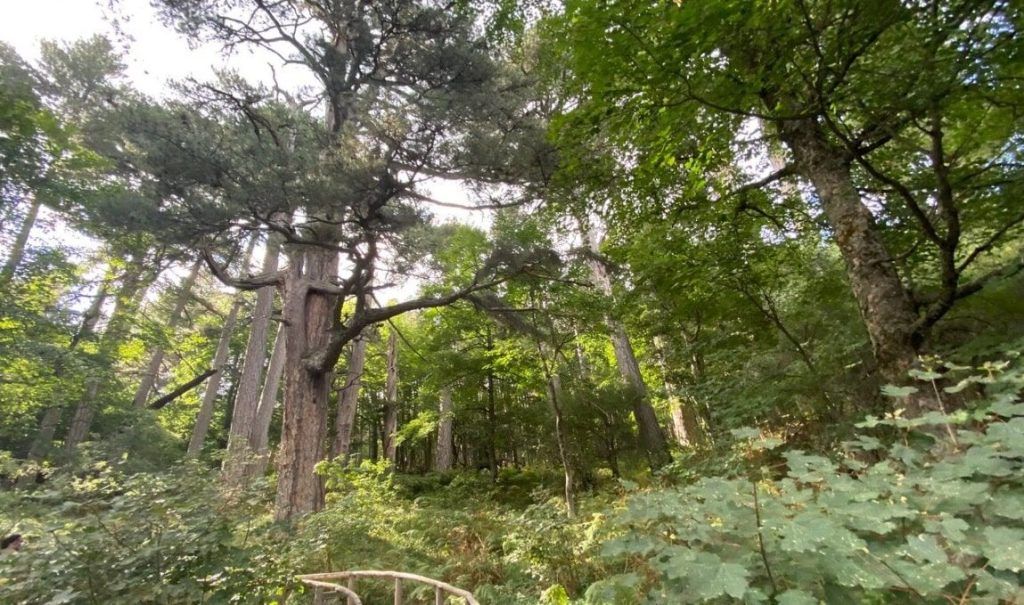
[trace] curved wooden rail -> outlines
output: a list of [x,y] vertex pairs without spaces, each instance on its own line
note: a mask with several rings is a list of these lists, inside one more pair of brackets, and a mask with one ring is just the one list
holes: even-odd
[[[444,605],[447,596],[451,595],[465,599],[467,605],[481,605],[470,592],[432,578],[410,573],[386,570],[352,570],[350,571],[309,574],[298,576],[299,581],[316,589],[318,593],[322,590],[328,590],[344,594],[347,598],[347,605],[362,605],[362,601],[355,591],[356,579],[362,577],[390,579],[394,581],[394,605],[403,605],[402,579],[429,585],[435,587],[435,605]],[[332,580],[346,580],[345,587]]]

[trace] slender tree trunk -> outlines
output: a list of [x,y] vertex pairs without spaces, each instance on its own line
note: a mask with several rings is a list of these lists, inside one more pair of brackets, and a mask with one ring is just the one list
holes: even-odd
[[[117,347],[128,334],[131,319],[135,314],[149,284],[156,278],[155,274],[145,275],[145,254],[138,254],[132,261],[122,277],[116,300],[116,304],[99,344],[99,357],[106,363],[112,362]],[[94,375],[88,379],[84,395],[77,406],[72,418],[64,445],[66,452],[72,453],[88,435],[104,381],[109,380],[109,376]],[[105,374],[112,370],[98,370]]]
[[26,215],[23,221],[3,267],[0,271],[0,286],[5,285],[12,279],[17,269],[22,262],[29,237],[38,217],[41,206],[41,202],[37,198],[33,198]]
[[228,359],[231,341],[237,321],[237,316],[243,303],[242,294],[237,293],[223,324],[213,360],[212,367],[216,372],[208,381],[201,406],[197,413],[196,422],[188,446],[186,456],[190,458],[195,458],[201,453],[209,428],[222,379],[224,369]]
[[285,364],[286,346],[283,323],[276,334],[274,346],[260,398],[255,424],[252,443],[256,456],[247,472],[249,476],[261,476],[265,473],[270,459],[269,446],[269,432],[274,409],[277,402]]
[[450,387],[445,387],[440,392],[439,421],[435,454],[435,470],[442,472],[448,471],[452,468],[453,460],[453,448],[452,396]]
[[323,504],[323,488],[321,479],[314,472],[315,465],[323,459],[327,409],[333,375],[332,369],[313,369],[306,362],[307,355],[325,348],[340,319],[340,301],[338,296],[314,288],[310,284],[329,283],[337,274],[338,255],[332,249],[308,248],[303,262],[301,250],[292,249],[286,285],[287,296],[284,312],[284,332],[286,339],[284,412],[278,462],[278,482],[275,506],[275,519],[286,520],[320,510]]
[[335,428],[335,438],[332,450],[332,456],[341,458],[343,462],[347,464],[351,448],[352,427],[356,416],[358,399],[365,365],[367,343],[369,330],[365,330],[362,334],[354,340],[349,357],[345,383],[340,392]]
[[[184,312],[201,267],[201,261],[196,261],[181,284],[180,288],[165,329],[169,336],[173,340],[175,331],[184,317]],[[159,375],[165,355],[165,348],[160,344],[154,351],[136,391],[133,402],[134,407],[141,409],[145,407]]]
[[[611,339],[619,371],[626,386],[634,417],[638,427],[641,446],[647,455],[650,466],[654,470],[671,461],[667,443],[650,400],[647,387],[643,380],[631,342],[623,324],[615,318],[608,317],[607,321],[611,334]],[[593,280],[609,299],[613,296],[612,282],[606,265],[599,257],[599,241],[592,235],[583,230],[584,236],[588,238],[593,256],[589,261]]]
[[[254,454],[252,436],[258,406],[264,366],[266,359],[267,339],[275,292],[275,287],[268,286],[258,289],[252,317],[248,342],[245,350],[233,405],[227,450],[223,464],[224,478],[230,484],[241,484],[246,478],[245,474],[249,458]],[[280,240],[275,234],[268,238],[261,271],[265,274],[277,271],[280,246]]]
[[573,466],[565,433],[563,412],[561,404],[561,379],[550,366],[539,343],[538,350],[546,381],[548,402],[553,415],[556,443],[564,476],[564,495],[568,518],[575,518],[577,511],[575,495],[575,479]]
[[[912,367],[922,340],[915,327],[917,316],[911,298],[901,282],[892,259],[881,238],[870,210],[866,207],[854,185],[848,160],[843,152],[828,141],[820,125],[812,119],[780,121],[780,136],[791,151],[799,171],[810,180],[822,204],[825,216],[834,233],[834,239],[844,259],[850,284],[872,343],[879,373],[885,381],[900,383],[906,381],[906,372]],[[920,414],[926,404],[920,398],[909,398],[908,405],[911,414]]]
[[[47,408],[40,423],[39,431],[28,453],[28,459],[39,462],[46,454],[50,449],[65,406],[65,395],[60,386],[60,381],[64,374],[64,359],[58,359],[54,366],[54,376],[58,385],[54,398],[53,404]],[[69,344],[67,353],[71,353],[81,341],[93,334],[102,311],[102,307],[108,295],[109,279],[104,279],[90,306],[83,315],[81,325]]]
[[394,464],[396,461],[397,445],[396,441],[398,428],[398,415],[399,411],[398,400],[398,340],[397,331],[393,325],[390,330],[387,346],[387,370],[385,386],[384,421],[384,427],[383,434],[385,458]]

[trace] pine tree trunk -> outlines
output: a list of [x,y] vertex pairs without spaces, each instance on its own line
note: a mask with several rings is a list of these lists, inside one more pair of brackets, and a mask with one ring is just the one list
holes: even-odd
[[335,428],[335,438],[332,450],[333,457],[339,457],[346,464],[350,455],[353,424],[356,416],[358,399],[365,365],[367,343],[369,330],[365,330],[362,334],[354,340],[348,362],[345,383],[340,392]]
[[13,277],[17,269],[22,262],[29,237],[37,219],[41,207],[41,203],[37,198],[33,198],[32,202],[20,228],[3,267],[0,271],[0,286],[7,284]]
[[452,468],[453,460],[453,446],[452,397],[450,388],[446,387],[440,391],[439,419],[435,457],[435,470],[442,472],[448,471]]
[[270,459],[269,448],[269,431],[274,409],[277,402],[285,364],[286,346],[283,325],[278,328],[274,346],[260,398],[254,429],[252,442],[256,456],[246,473],[251,477],[265,474]]
[[[671,461],[667,443],[650,400],[647,387],[643,380],[629,337],[622,323],[614,318],[608,317],[607,322],[619,371],[625,384],[635,420],[638,426],[640,443],[647,456],[650,465],[653,471]],[[597,239],[583,230],[584,236],[588,238],[594,258],[589,261],[592,277],[605,296],[611,298],[613,294],[612,282],[605,264],[597,257],[599,245]]]
[[237,317],[243,302],[242,296],[239,292],[235,297],[223,324],[211,367],[216,371],[208,381],[200,409],[197,413],[196,422],[188,446],[186,456],[190,458],[196,458],[201,452],[208,432],[224,370],[230,351],[230,344],[237,321]]
[[[28,459],[35,461],[41,461],[50,449],[65,406],[65,394],[59,387],[60,381],[64,374],[64,364],[62,359],[58,359],[54,367],[54,377],[58,385],[52,405],[46,410],[40,423],[39,431],[27,455]],[[109,279],[105,279],[101,284],[100,288],[89,307],[82,316],[82,323],[68,346],[68,353],[72,352],[82,340],[93,334],[102,311],[102,307],[108,296]]]
[[[879,373],[884,380],[895,383],[906,382],[906,371],[912,367],[922,340],[915,328],[917,316],[910,297],[899,278],[893,260],[879,234],[871,213],[862,201],[853,181],[849,164],[842,151],[830,143],[819,125],[812,119],[781,121],[780,136],[790,149],[800,172],[810,180],[822,203],[825,216],[834,233],[834,239],[844,259],[850,284],[872,344]],[[922,413],[922,402],[915,398],[908,402],[911,414]]]
[[337,276],[337,255],[333,250],[310,247],[305,251],[304,262],[301,250],[292,249],[286,285],[287,296],[284,311],[284,332],[286,339],[284,381],[284,411],[278,461],[278,482],[274,516],[278,520],[290,519],[320,510],[323,504],[323,487],[321,479],[314,472],[315,465],[323,458],[326,417],[333,374],[332,369],[312,369],[306,362],[307,354],[324,349],[339,321],[340,297],[310,287],[310,283],[328,283]]
[[384,421],[383,437],[384,441],[384,455],[392,464],[396,463],[397,444],[396,440],[398,428],[398,415],[399,411],[398,400],[398,341],[397,330],[392,326],[390,330],[387,346],[387,368],[385,388]]
[[[115,306],[99,345],[99,357],[106,362],[112,361],[117,348],[128,334],[131,320],[135,315],[149,285],[156,278],[155,274],[145,275],[145,254],[138,254],[131,262],[121,279],[121,284],[117,293]],[[76,408],[64,443],[65,451],[70,454],[74,452],[78,446],[88,435],[102,388],[108,377],[93,375],[87,382],[85,393]]]
[[[242,363],[233,405],[227,450],[223,464],[224,479],[230,484],[239,484],[244,481],[249,458],[254,455],[252,437],[259,401],[266,355],[267,341],[275,291],[274,287],[268,286],[258,289],[250,327],[250,332]],[[265,274],[277,271],[280,246],[280,239],[273,235],[268,238],[261,271]]]
[[[175,331],[183,318],[184,312],[201,267],[201,261],[196,261],[183,281],[180,288],[165,329],[169,336],[173,340]],[[134,407],[140,409],[145,407],[159,375],[165,355],[165,350],[163,346],[158,346],[154,351],[136,391],[133,402]]]

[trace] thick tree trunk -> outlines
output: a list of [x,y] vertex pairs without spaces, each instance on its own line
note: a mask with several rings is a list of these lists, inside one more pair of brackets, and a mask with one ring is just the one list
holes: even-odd
[[365,366],[367,342],[369,335],[369,330],[364,330],[362,334],[353,341],[353,345],[349,357],[345,383],[340,392],[335,428],[335,437],[332,449],[332,455],[347,463],[350,454],[353,425],[356,417],[358,398],[361,386],[361,381]]
[[[779,125],[781,137],[793,154],[797,168],[812,184],[822,204],[825,216],[834,233],[834,239],[844,259],[850,284],[871,341],[880,376],[887,381],[897,383],[905,382],[907,370],[913,365],[922,342],[915,328],[917,317],[911,298],[901,282],[892,259],[879,234],[870,210],[866,207],[853,183],[849,162],[842,151],[830,143],[819,125],[812,119],[781,121]],[[921,401],[912,398],[908,403],[912,415],[922,412]]]
[[326,416],[333,374],[332,369],[314,368],[306,363],[307,355],[325,348],[339,321],[340,303],[337,295],[315,289],[311,284],[328,283],[337,275],[337,255],[332,249],[307,248],[304,260],[301,250],[292,249],[286,286],[287,296],[284,312],[284,334],[286,338],[284,412],[278,462],[278,482],[275,506],[275,519],[286,520],[319,510],[323,504],[323,483],[313,470],[315,466],[323,457]]
[[[190,299],[192,290],[197,279],[201,266],[201,261],[196,261],[181,284],[165,329],[172,340],[175,332],[183,318],[186,305]],[[145,407],[159,375],[165,355],[165,350],[163,346],[158,346],[154,350],[151,358],[137,388],[133,402],[134,407],[139,408]]]
[[239,292],[235,297],[222,327],[212,364],[212,368],[216,371],[207,384],[201,406],[197,413],[196,422],[188,446],[186,456],[190,458],[196,457],[201,453],[209,428],[221,382],[224,368],[229,356],[231,339],[237,322],[237,316],[244,300]]
[[669,401],[670,414],[673,435],[678,444],[683,447],[691,447],[705,440],[696,408],[696,402],[689,400],[684,400],[685,395],[681,394],[680,390],[670,377],[664,343],[660,337],[656,337],[654,344],[663,377],[666,395]]
[[269,447],[269,432],[274,409],[277,403],[281,380],[283,375],[286,351],[286,340],[282,323],[277,332],[274,346],[260,398],[254,429],[252,443],[256,456],[246,473],[251,477],[265,474],[270,458]]
[[[269,285],[258,290],[250,328],[250,333],[243,359],[233,406],[227,449],[223,464],[224,478],[230,484],[238,484],[244,481],[248,460],[254,453],[252,437],[259,401],[271,314],[272,314],[275,288]],[[265,274],[277,271],[280,246],[280,239],[272,234],[268,239],[261,270]]]
[[41,206],[41,202],[34,197],[23,221],[3,267],[0,271],[0,285],[5,285],[12,279],[17,269],[22,262],[29,237],[38,217]]
[[[611,339],[619,371],[623,379],[632,408],[633,414],[638,427],[640,443],[647,456],[651,469],[655,470],[671,461],[667,443],[650,400],[647,387],[643,380],[637,360],[627,332],[623,324],[615,318],[608,317],[607,321],[611,334]],[[584,230],[583,235],[588,238],[593,256],[589,262],[593,280],[607,297],[611,298],[613,294],[612,282],[606,266],[599,258],[599,241]]]
[[386,459],[394,464],[396,460],[397,447],[398,415],[399,411],[398,398],[398,341],[397,330],[392,326],[390,330],[387,346],[387,371],[385,384],[384,421],[383,437],[384,441],[384,451]]
[[453,461],[453,444],[452,397],[450,388],[446,387],[440,391],[439,418],[434,469],[441,472],[449,471],[452,467]]

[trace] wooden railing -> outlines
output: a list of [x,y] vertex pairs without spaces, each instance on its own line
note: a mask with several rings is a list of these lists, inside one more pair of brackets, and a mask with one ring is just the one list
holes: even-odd
[[[361,577],[389,579],[394,581],[394,605],[403,605],[403,580],[434,586],[435,605],[444,605],[448,595],[464,598],[466,605],[480,605],[470,592],[431,578],[404,572],[381,570],[352,570],[354,571],[334,572],[302,575],[298,576],[299,581],[306,585],[314,588],[318,604],[321,600],[324,592],[339,592],[347,598],[347,605],[364,605],[356,592],[356,580]],[[345,580],[344,586],[334,580]]]

